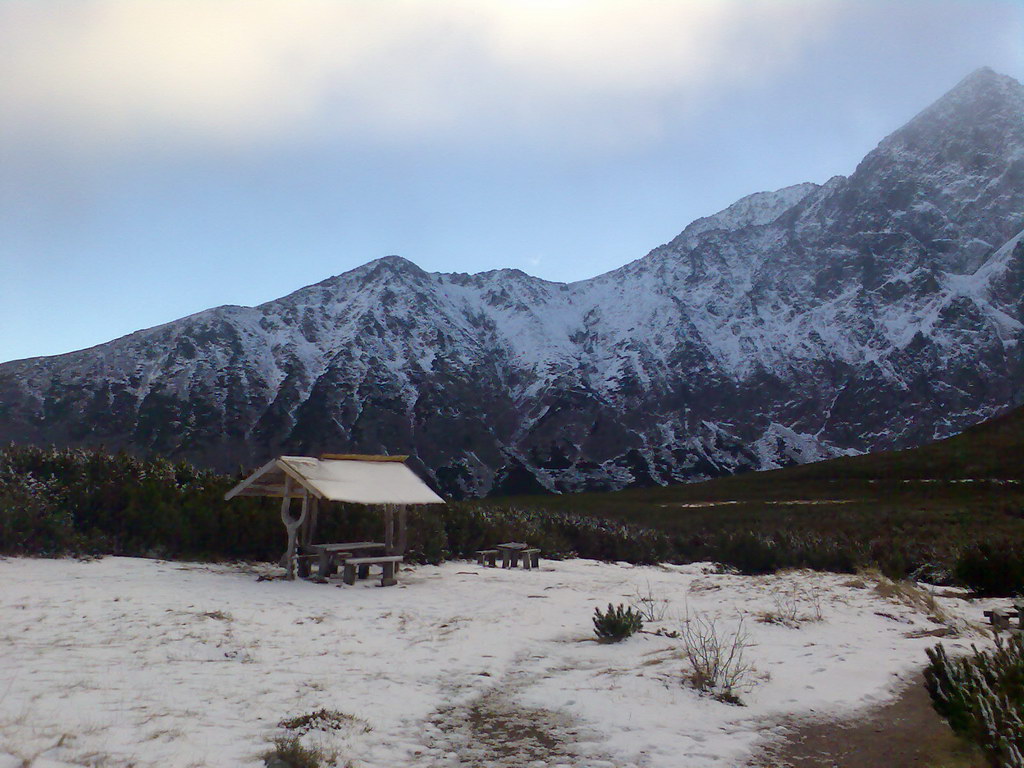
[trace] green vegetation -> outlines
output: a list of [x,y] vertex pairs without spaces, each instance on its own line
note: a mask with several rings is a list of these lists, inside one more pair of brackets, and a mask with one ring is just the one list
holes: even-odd
[[972,545],[961,554],[956,565],[956,575],[958,582],[970,587],[980,596],[1004,596],[1024,593],[1024,545],[1018,540],[1005,540],[1003,541],[985,541]]
[[[1024,472],[1019,457],[1024,449],[1024,411],[1018,410],[949,439],[917,449],[844,458],[772,471],[731,476],[703,483],[601,493],[509,498],[501,501],[516,508],[586,515],[655,530],[667,538],[672,560],[709,560],[729,565],[745,573],[765,573],[792,566],[849,573],[864,567],[876,567],[893,580],[910,577],[945,583],[961,583],[987,594],[1011,594],[1024,588]],[[484,500],[479,504],[496,504],[498,500]]]
[[[966,585],[985,595],[1013,594],[1024,590],[1024,467],[1017,459],[1024,448],[1024,412],[1018,410],[950,439],[918,449],[847,458],[695,484],[624,491],[479,500],[414,510],[410,516],[409,558],[426,563],[467,556],[504,540],[529,541],[548,557],[579,556],[636,563],[714,561],[744,573],[767,573],[790,567],[846,572],[873,566],[892,579],[913,578]],[[227,477],[159,459],[137,459],[122,453],[12,447],[0,451],[0,554],[114,554],[191,558],[277,560],[285,542],[275,500],[243,498],[223,502],[223,494],[241,477]],[[337,541],[379,537],[381,524],[376,511],[340,503],[321,516],[318,540]]]
[[988,764],[994,768],[1019,768],[1024,764],[1024,637],[1018,634],[1004,643],[997,637],[995,650],[981,652],[975,647],[971,656],[950,659],[941,645],[928,651],[929,665],[926,669],[926,685],[936,711],[946,720],[957,735],[979,746]]
[[[123,453],[10,446],[0,451],[0,554],[73,555],[107,554],[172,558],[278,560],[286,544],[277,499],[238,498],[226,503],[222,496],[239,480],[160,459],[138,459]],[[410,509],[408,558],[415,561],[436,562],[455,557],[466,557],[499,541],[525,540],[541,548],[547,557],[578,555],[600,559],[652,563],[670,556],[667,539],[659,534],[605,519],[560,512],[550,514],[534,510],[496,509],[459,504],[436,508]],[[335,504],[320,515],[317,538],[322,541],[379,539],[383,526],[378,511],[357,505]]]
[[643,625],[643,620],[640,614],[631,607],[627,608],[622,603],[614,607],[610,602],[606,611],[602,612],[599,608],[595,608],[593,619],[594,631],[600,641],[611,642],[618,642],[626,639],[642,629]]

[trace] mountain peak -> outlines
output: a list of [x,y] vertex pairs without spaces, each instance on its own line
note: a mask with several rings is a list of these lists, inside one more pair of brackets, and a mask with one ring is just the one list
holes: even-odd
[[912,125],[924,119],[939,120],[951,119],[955,114],[957,119],[984,120],[995,114],[1009,112],[1019,114],[1024,108],[1024,86],[1012,77],[998,73],[988,67],[982,67],[972,72],[915,118],[907,125]]
[[356,274],[366,278],[382,278],[387,279],[396,278],[420,278],[428,274],[413,262],[403,257],[391,254],[371,261],[354,269],[349,274]]
[[1021,85],[1012,77],[998,73],[988,66],[983,66],[970,73],[959,82],[949,93],[955,92],[960,89],[970,89],[1014,86],[1021,89]]
[[1010,162],[1024,147],[1024,86],[1011,77],[997,73],[987,66],[972,72],[937,100],[880,143],[876,151],[868,155],[859,168],[870,166],[883,155],[885,164],[899,158],[916,157],[921,160],[942,155],[960,165],[973,162],[973,158],[984,157],[993,162]]
[[408,259],[395,254],[391,254],[379,258],[369,262],[363,266],[370,267],[375,267],[379,265],[387,265],[394,269],[410,269],[418,271],[422,271],[418,265]]

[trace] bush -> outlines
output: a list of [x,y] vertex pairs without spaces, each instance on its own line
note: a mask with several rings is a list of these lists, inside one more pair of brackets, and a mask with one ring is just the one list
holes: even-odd
[[925,672],[926,686],[936,711],[945,718],[955,733],[979,746],[991,768],[1024,768],[1024,640],[1024,636],[1016,634],[1005,644],[997,636],[995,650],[983,652],[972,646],[973,655],[950,660],[941,644],[927,651],[930,663]]
[[600,640],[607,642],[619,642],[631,636],[643,628],[643,620],[640,614],[631,607],[626,607],[622,604],[615,606],[609,603],[607,612],[602,613],[600,609],[595,608],[593,619],[595,633]]
[[689,681],[695,688],[728,703],[741,704],[738,694],[752,685],[754,681],[754,667],[743,657],[750,641],[744,627],[742,616],[734,632],[720,629],[715,619],[697,615],[685,619],[680,634],[691,670]]
[[956,562],[955,571],[957,579],[965,586],[973,590],[980,596],[1009,596],[1024,592],[1024,548],[1008,543],[997,543],[985,541],[977,544],[963,552]]
[[655,595],[648,581],[646,592],[642,592],[637,588],[630,606],[641,616],[644,621],[652,624],[662,622],[666,616],[669,606],[669,600]]
[[319,768],[324,765],[324,761],[332,762],[334,757],[326,754],[322,749],[306,747],[301,742],[298,736],[282,736],[274,739],[274,747],[262,755],[265,765],[269,768]]
[[315,730],[328,731],[333,731],[351,728],[355,728],[365,733],[370,732],[371,728],[366,722],[350,714],[336,710],[322,708],[306,714],[284,719],[279,722],[277,726],[301,735]]
[[[240,497],[226,503],[222,496],[243,476],[229,477],[160,458],[140,459],[124,453],[111,454],[101,451],[12,446],[0,449],[0,554],[107,554],[177,558],[276,560],[285,546],[275,500]],[[645,528],[578,514],[456,503],[434,507],[415,507],[409,510],[407,560],[436,563],[455,557],[467,557],[500,541],[523,540],[541,549],[548,558],[578,556],[649,564],[671,558],[672,550],[666,537]],[[319,541],[376,540],[381,534],[380,512],[361,505],[339,503],[321,511],[317,535]]]

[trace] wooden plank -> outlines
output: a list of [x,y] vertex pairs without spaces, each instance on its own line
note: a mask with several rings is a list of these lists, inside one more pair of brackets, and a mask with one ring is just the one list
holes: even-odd
[[244,480],[225,494],[225,500],[229,500],[240,494],[244,490],[257,480],[267,471],[275,466],[277,461],[276,459],[272,459],[248,478]]
[[326,453],[319,456],[320,460],[335,460],[358,461],[383,462],[404,462],[409,458],[408,455],[397,455],[393,456],[381,455],[353,454],[336,454]]
[[311,549],[332,552],[355,549],[368,549],[385,548],[385,544],[378,542],[344,542],[342,543],[335,543],[313,544],[309,545]]
[[346,561],[347,564],[358,565],[369,565],[387,563],[395,563],[404,561],[404,556],[400,555],[393,555],[391,556],[366,557],[352,558],[348,558]]
[[284,461],[280,459],[276,461],[278,465],[287,476],[314,495],[318,497],[323,497],[322,493],[317,489],[297,470],[289,465]]

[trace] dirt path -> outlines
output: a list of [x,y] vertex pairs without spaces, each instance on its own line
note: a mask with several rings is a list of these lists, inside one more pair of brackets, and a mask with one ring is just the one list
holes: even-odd
[[948,727],[933,710],[921,678],[909,686],[891,703],[868,713],[861,719],[845,722],[795,721],[786,741],[771,747],[749,764],[758,768],[920,768],[970,768],[974,765]]

